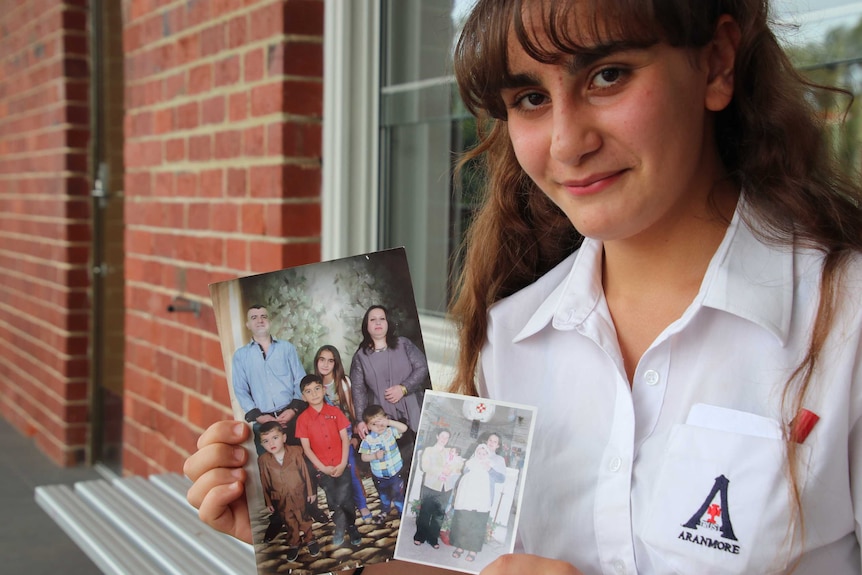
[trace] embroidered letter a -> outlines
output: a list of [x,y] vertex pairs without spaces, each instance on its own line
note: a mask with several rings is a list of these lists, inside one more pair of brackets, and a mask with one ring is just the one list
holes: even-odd
[[697,529],[701,519],[705,514],[710,513],[710,523],[714,523],[714,516],[717,515],[715,507],[712,503],[717,493],[720,493],[720,508],[721,524],[720,531],[723,538],[736,541],[729,515],[727,490],[728,490],[729,481],[723,474],[716,478],[712,489],[699,509],[683,526],[692,529]]

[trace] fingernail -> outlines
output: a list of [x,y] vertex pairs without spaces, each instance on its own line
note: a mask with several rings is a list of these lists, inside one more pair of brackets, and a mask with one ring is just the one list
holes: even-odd
[[235,468],[231,470],[231,475],[237,479],[237,480],[241,480],[242,478],[242,470],[239,468]]
[[240,462],[243,460],[244,454],[244,449],[239,447],[234,449],[234,457],[236,461]]
[[235,426],[234,427],[234,434],[238,436],[242,434],[244,426],[246,425],[241,422],[237,422]]

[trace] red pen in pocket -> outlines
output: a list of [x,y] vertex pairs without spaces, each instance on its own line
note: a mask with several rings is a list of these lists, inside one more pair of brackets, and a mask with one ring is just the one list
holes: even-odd
[[819,416],[810,410],[804,408],[799,411],[791,422],[790,427],[790,440],[797,443],[803,443],[819,420]]

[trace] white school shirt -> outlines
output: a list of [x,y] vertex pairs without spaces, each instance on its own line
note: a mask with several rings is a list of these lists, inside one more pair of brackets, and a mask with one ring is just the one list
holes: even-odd
[[535,283],[493,305],[489,313],[488,340],[480,356],[479,394],[538,406],[534,444],[529,456],[517,549],[567,561],[587,574],[660,573],[785,573],[801,557],[794,574],[859,574],[862,513],[862,337],[862,261],[855,257],[844,278],[840,306],[805,407],[821,417],[800,449],[805,465],[800,474],[805,543],[789,541],[790,514],[778,404],[785,381],[806,352],[818,298],[822,256],[808,251],[771,247],[757,239],[736,214],[710,264],[696,298],[682,316],[661,333],[641,357],[630,388],[601,284],[602,243],[586,239],[580,249]]

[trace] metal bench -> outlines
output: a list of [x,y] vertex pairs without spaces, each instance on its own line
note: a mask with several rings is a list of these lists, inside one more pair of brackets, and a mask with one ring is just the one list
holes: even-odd
[[198,519],[196,510],[184,498],[191,481],[178,474],[153,475],[147,479],[140,477],[120,477],[109,473],[106,478],[75,483],[73,488],[66,485],[39,486],[35,490],[36,501],[105,574],[171,574],[180,575],[210,573],[246,575],[256,571],[253,547],[210,528]]

